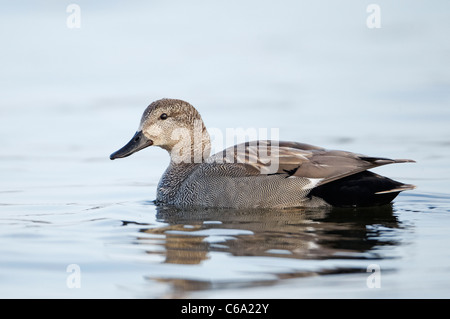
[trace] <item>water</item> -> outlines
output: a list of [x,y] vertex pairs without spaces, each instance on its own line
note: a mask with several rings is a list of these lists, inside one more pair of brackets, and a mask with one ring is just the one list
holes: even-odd
[[[199,2],[125,4],[121,2],[98,4],[80,1],[82,29],[67,29],[65,4],[28,2],[3,4],[1,36],[0,173],[0,296],[31,298],[229,298],[323,298],[448,298],[450,294],[450,256],[448,252],[450,217],[450,172],[448,164],[450,137],[450,83],[448,3],[437,0],[431,8],[418,1],[379,2],[383,28],[374,30],[365,27],[366,7],[356,0],[338,4],[328,0],[320,4],[290,2],[278,7],[268,2],[215,4]],[[250,211],[222,210],[176,211],[153,206],[157,183],[169,160],[162,149],[149,148],[123,160],[111,161],[107,158],[133,135],[144,107],[160,97],[182,98],[197,106],[207,126],[225,132],[226,128],[279,128],[279,138],[379,156],[416,159],[417,163],[381,167],[375,172],[418,186],[417,190],[402,193],[391,206],[371,209],[306,209]],[[380,286],[371,288],[369,265],[379,266]],[[78,265],[79,273],[67,272],[69,265]],[[227,143],[216,139],[215,148]]]

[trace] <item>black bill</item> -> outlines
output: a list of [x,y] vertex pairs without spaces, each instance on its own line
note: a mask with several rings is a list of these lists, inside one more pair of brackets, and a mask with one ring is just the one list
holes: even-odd
[[113,153],[110,155],[110,159],[113,160],[119,158],[123,158],[128,156],[142,149],[152,145],[153,141],[147,138],[142,132],[143,131],[138,131],[126,145],[117,151]]

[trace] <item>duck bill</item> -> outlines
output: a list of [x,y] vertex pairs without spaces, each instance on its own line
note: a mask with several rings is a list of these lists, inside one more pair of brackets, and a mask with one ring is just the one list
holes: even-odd
[[123,158],[131,155],[132,154],[153,144],[153,141],[147,138],[142,132],[143,131],[138,131],[126,145],[117,151],[113,153],[110,155],[110,159],[113,160],[119,158]]

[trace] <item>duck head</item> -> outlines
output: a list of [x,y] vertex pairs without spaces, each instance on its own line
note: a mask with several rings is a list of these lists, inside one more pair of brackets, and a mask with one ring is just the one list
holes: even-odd
[[184,101],[175,99],[161,99],[150,104],[143,113],[138,130],[129,142],[122,148],[110,155],[110,160],[126,157],[140,150],[152,145],[161,147],[169,152],[172,162],[181,163],[181,162],[188,163],[201,162],[210,155],[210,142],[209,135],[198,111],[190,104]]

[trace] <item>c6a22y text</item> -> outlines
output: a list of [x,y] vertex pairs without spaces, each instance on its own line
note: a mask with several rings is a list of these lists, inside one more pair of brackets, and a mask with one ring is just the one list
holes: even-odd
[[268,310],[269,304],[249,303],[237,303],[233,304],[227,304],[225,307],[225,312],[228,313],[241,314],[245,313],[252,314],[250,313],[259,314],[266,314]]

